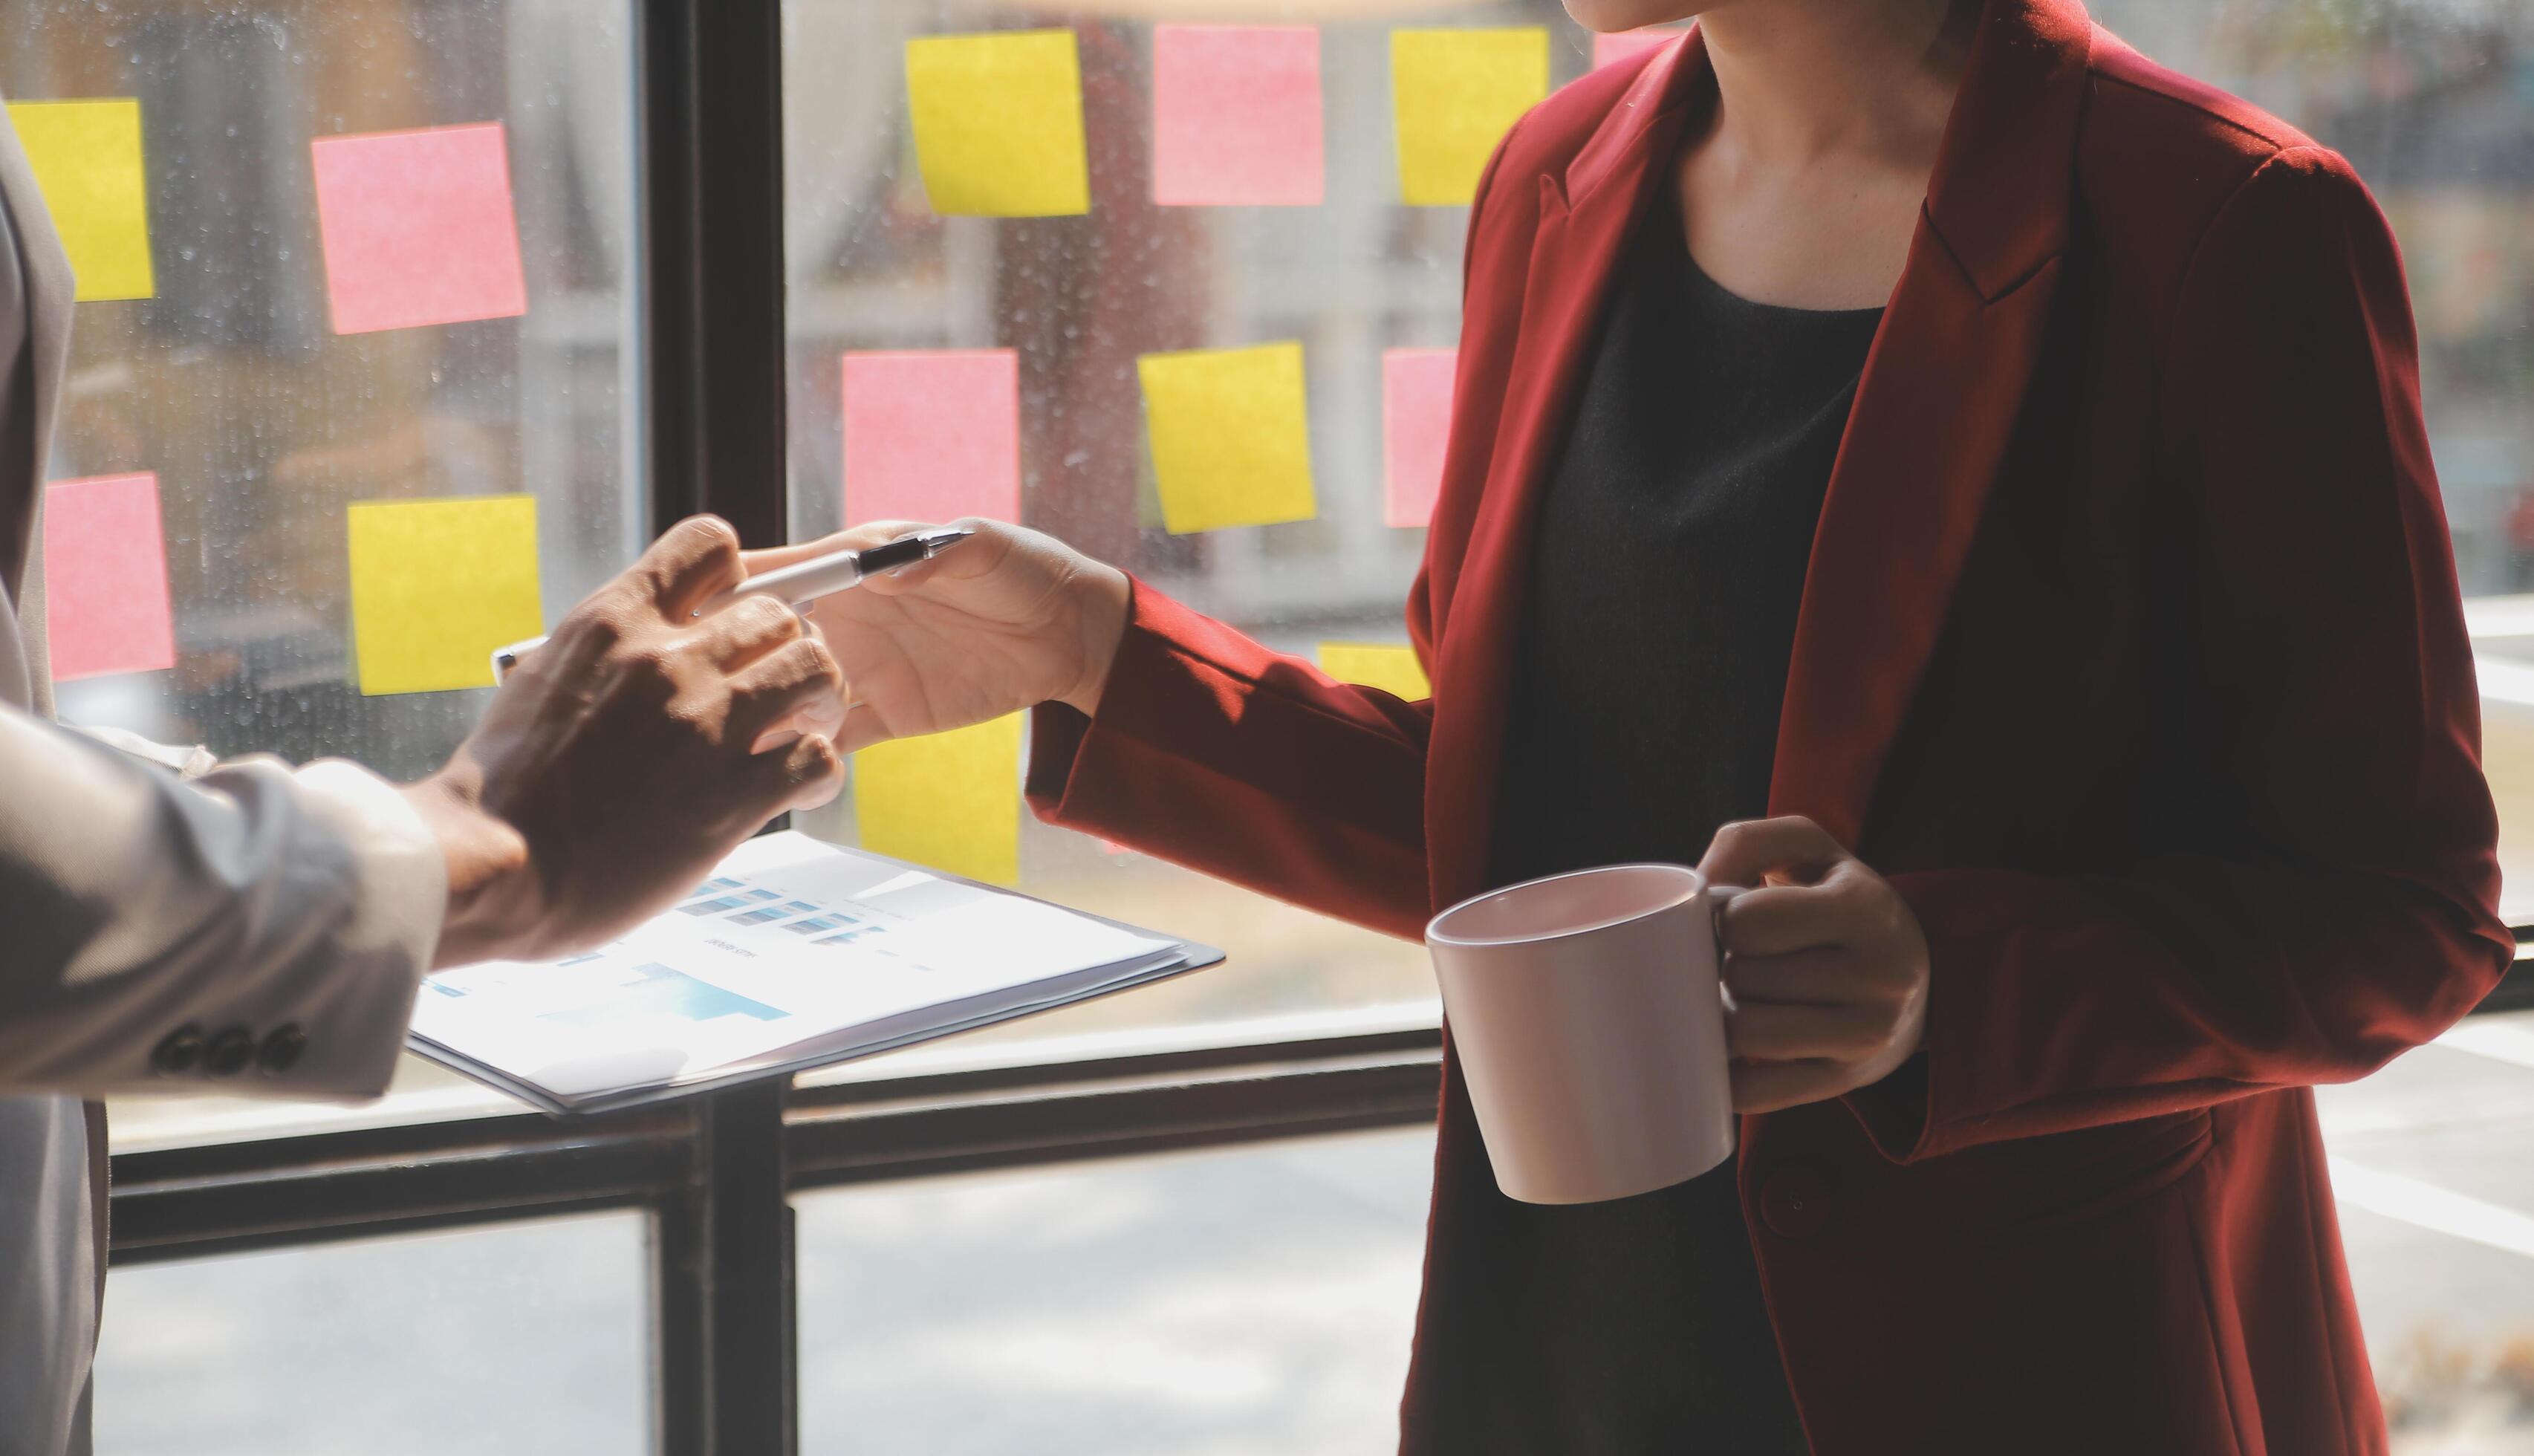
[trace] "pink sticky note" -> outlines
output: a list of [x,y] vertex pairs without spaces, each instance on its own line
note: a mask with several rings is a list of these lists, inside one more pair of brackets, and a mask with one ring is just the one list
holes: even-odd
[[848,524],[886,518],[937,522],[972,515],[1016,523],[1020,517],[1017,353],[1000,350],[847,353],[843,360],[843,516]]
[[1457,351],[1452,349],[1405,348],[1386,350],[1383,356],[1384,395],[1385,519],[1390,526],[1422,526],[1428,523],[1441,484],[1451,418]]
[[156,476],[150,472],[54,482],[45,491],[43,545],[46,572],[48,637],[52,676],[59,681],[172,667],[175,657]]
[[488,123],[319,139],[312,146],[318,212],[334,331],[341,334],[522,315],[526,298],[503,124]]
[[1594,44],[1594,69],[1598,70],[1658,47],[1675,38],[1680,31],[1657,30],[1596,34]]
[[1309,27],[1162,26],[1153,32],[1154,200],[1162,206],[1318,206],[1324,201],[1325,180],[1318,30]]

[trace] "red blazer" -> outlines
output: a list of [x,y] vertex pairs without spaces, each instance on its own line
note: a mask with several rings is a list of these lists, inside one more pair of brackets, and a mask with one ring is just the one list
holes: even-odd
[[[2384,1450],[2385,1434],[2343,1263],[2310,1083],[2355,1079],[2455,1021],[2498,980],[2514,948],[2496,913],[2495,815],[2478,763],[2478,703],[2445,525],[2420,414],[2413,327],[2393,239],[2343,158],[2247,104],[2150,65],[2064,0],[1991,0],[1832,477],[1804,590],[1774,770],[1771,812],[1813,817],[1893,880],[1933,949],[1924,1076],[1744,1122],[1739,1183],[1791,1387],[1818,1452],[2329,1453]],[[1513,130],[1481,184],[1468,244],[1466,313],[1446,479],[1408,620],[1436,691],[1423,704],[1346,686],[1141,587],[1098,718],[1042,710],[1030,787],[1043,815],[1328,913],[1408,937],[1437,908],[1482,889],[1533,517],[1633,220],[1667,176],[1683,115],[1711,76],[1696,37],[1557,92]],[[1437,1180],[1478,1155],[1468,1104],[1448,1063]],[[1431,1400],[1413,1369],[1404,1417],[1410,1446]]]

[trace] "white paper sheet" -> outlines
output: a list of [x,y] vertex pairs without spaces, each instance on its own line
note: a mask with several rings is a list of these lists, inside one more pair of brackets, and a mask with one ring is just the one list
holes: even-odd
[[417,1000],[413,1032],[463,1062],[473,1062],[566,1102],[640,1086],[698,1080],[740,1065],[818,1050],[906,1040],[911,1034],[971,1023],[1149,972],[1182,947],[1039,901],[956,880],[787,832],[753,839],[681,904],[600,950],[549,964],[493,961],[428,977]]

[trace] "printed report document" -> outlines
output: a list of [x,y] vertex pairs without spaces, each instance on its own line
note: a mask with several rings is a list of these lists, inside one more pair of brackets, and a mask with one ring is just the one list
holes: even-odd
[[750,840],[675,907],[599,949],[551,963],[491,962],[436,973],[421,984],[409,1041],[415,1051],[555,1114],[598,1112],[859,1057],[1085,999],[1218,961],[1222,952],[786,830]]

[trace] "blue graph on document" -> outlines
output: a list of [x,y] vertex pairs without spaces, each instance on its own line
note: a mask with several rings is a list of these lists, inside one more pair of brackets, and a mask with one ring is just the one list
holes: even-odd
[[762,1022],[783,1019],[787,1013],[658,963],[644,963],[633,968],[626,980],[610,990],[608,1001],[543,1013],[541,1019],[579,1027],[600,1027],[632,1020],[665,1016],[697,1023],[724,1016],[743,1015]]

